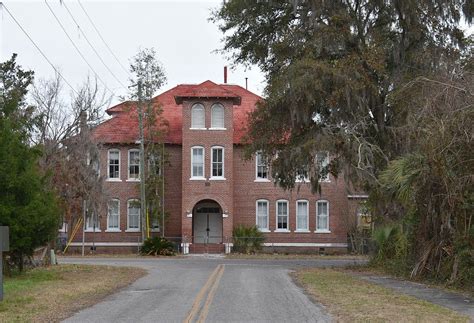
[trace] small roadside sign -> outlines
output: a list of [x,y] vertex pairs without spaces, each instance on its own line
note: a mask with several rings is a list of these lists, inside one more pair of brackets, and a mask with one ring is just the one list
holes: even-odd
[[0,301],[4,300],[3,299],[3,253],[4,251],[8,251],[10,250],[9,245],[9,227],[5,226],[0,226]]

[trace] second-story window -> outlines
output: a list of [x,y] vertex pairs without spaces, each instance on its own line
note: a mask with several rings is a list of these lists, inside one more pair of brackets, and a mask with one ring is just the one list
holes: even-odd
[[263,155],[261,152],[257,152],[256,155],[256,180],[267,180],[268,178],[268,164],[267,160]]
[[121,151],[113,149],[115,150],[109,150],[108,153],[108,178],[113,179],[119,179],[120,177],[120,152]]
[[221,147],[213,147],[212,150],[212,163],[211,168],[212,166],[211,173],[211,177],[218,177],[223,178],[224,176],[224,149]]
[[328,152],[318,152],[316,156],[316,160],[318,168],[321,173],[320,181],[329,181],[329,173],[327,167],[329,163],[329,156]]
[[194,129],[205,129],[205,112],[204,107],[202,104],[196,103],[198,104],[194,104],[191,110],[191,128]]
[[130,179],[134,179],[136,180],[140,178],[140,154],[139,150],[133,149],[135,150],[129,150],[129,171],[128,178]]
[[202,147],[194,147],[190,150],[192,150],[191,155],[191,177],[194,178],[203,178],[204,176],[204,148]]
[[211,111],[211,128],[217,129],[221,129],[225,128],[224,117],[224,108],[221,104],[217,103],[212,106]]

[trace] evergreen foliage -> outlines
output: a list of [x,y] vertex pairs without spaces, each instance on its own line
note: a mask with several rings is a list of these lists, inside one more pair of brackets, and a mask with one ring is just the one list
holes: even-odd
[[10,226],[10,261],[22,271],[25,257],[32,256],[34,249],[45,244],[56,237],[59,219],[59,210],[56,197],[53,192],[47,189],[45,183],[47,178],[39,172],[38,159],[41,153],[40,147],[29,147],[30,131],[34,121],[31,117],[33,109],[25,104],[24,98],[33,79],[33,72],[23,71],[16,63],[16,54],[10,60],[0,64],[0,183],[1,187],[0,202],[0,225]]
[[246,226],[240,225],[233,228],[233,252],[242,253],[247,254],[254,253],[262,249],[262,245],[265,239],[263,233],[255,226]]
[[175,255],[174,247],[173,243],[162,237],[152,237],[145,240],[143,244],[140,248],[140,253],[143,255],[152,255],[156,256],[160,255],[167,256],[171,256]]
[[[268,1],[230,0],[223,3],[211,16],[224,34],[224,52],[230,54],[235,63],[257,64],[266,75],[265,99],[251,115],[247,140],[249,156],[260,149],[271,162],[272,176],[281,187],[295,189],[298,170],[307,170],[313,191],[320,190],[320,178],[329,172],[336,176],[343,173],[355,188],[370,193],[369,203],[376,226],[392,225],[392,229],[383,229],[374,236],[380,250],[375,259],[380,263],[399,263],[402,272],[421,277],[430,277],[447,282],[473,286],[474,240],[472,235],[474,207],[472,194],[474,166],[473,145],[473,38],[466,36],[461,28],[462,19],[469,25],[473,20],[472,1],[458,0],[379,1],[375,0],[293,1]],[[317,152],[328,151],[331,157],[329,165],[321,167],[317,162]]]

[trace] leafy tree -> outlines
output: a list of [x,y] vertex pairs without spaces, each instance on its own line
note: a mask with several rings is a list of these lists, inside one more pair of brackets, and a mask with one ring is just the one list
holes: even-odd
[[[446,62],[457,59],[466,46],[466,39],[458,24],[463,14],[470,22],[473,7],[465,0],[437,1],[426,0],[404,1],[351,0],[270,1],[229,0],[213,13],[211,20],[217,23],[224,34],[224,52],[230,53],[236,63],[257,64],[267,76],[266,101],[251,115],[248,140],[250,152],[261,150],[273,159],[272,173],[281,186],[293,189],[299,168],[308,170],[314,191],[319,188],[318,181],[327,171],[337,175],[343,169],[356,182],[361,182],[368,191],[376,181],[376,176],[386,165],[389,160],[404,151],[403,140],[393,134],[392,127],[404,122],[405,112],[391,97],[394,90],[420,75],[431,76],[446,68]],[[334,159],[326,168],[315,163],[317,151],[329,151]]]
[[[376,220],[393,224],[399,229],[396,235],[404,245],[394,245],[412,270],[412,274],[473,283],[472,176],[472,69],[472,38],[467,37],[459,26],[462,19],[471,25],[473,17],[472,1],[458,0],[443,1],[439,0],[399,0],[269,1],[229,0],[213,13],[211,20],[217,23],[224,34],[225,45],[222,51],[230,54],[236,63],[257,64],[267,76],[265,99],[251,115],[247,140],[249,154],[261,149],[271,160],[272,174],[280,186],[291,190],[301,169],[307,171],[314,191],[320,189],[319,179],[330,171],[335,175],[342,173],[358,188],[370,192],[370,202]],[[326,166],[316,163],[318,151],[330,151],[332,161]]]
[[403,208],[405,230],[410,239],[411,246],[412,276],[427,276],[466,286],[474,287],[474,188],[474,152],[472,148],[474,143],[474,82],[472,66],[468,64],[454,73],[438,75],[435,79],[421,78],[410,83],[397,94],[403,98],[404,104],[412,111],[405,126],[393,130],[406,137],[410,152],[390,161],[387,168],[378,176],[382,185],[377,198],[383,201],[397,201]]
[[59,211],[55,194],[45,187],[45,177],[40,173],[37,162],[41,152],[38,148],[30,147],[30,133],[33,123],[32,113],[33,109],[24,102],[27,90],[33,79],[33,71],[23,71],[16,63],[16,54],[11,59],[0,64],[0,181],[1,185],[0,204],[0,225],[10,226],[10,235],[11,249],[10,254],[12,263],[18,267],[20,271],[23,270],[24,257],[31,256],[35,248],[45,244],[55,237],[58,227]]

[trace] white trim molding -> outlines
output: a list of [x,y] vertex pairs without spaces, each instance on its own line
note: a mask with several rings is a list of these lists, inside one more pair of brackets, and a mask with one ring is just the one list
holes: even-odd
[[[121,247],[136,246],[140,246],[143,244],[140,242],[96,242],[94,243],[90,242],[86,242],[85,241],[84,246],[90,247],[89,246],[108,247]],[[73,242],[69,245],[74,247],[78,246],[82,246],[82,242]]]
[[366,199],[370,196],[366,195],[347,195],[347,198],[352,199]]
[[267,242],[262,244],[265,246],[268,247],[330,247],[347,248],[347,243],[271,243]]

